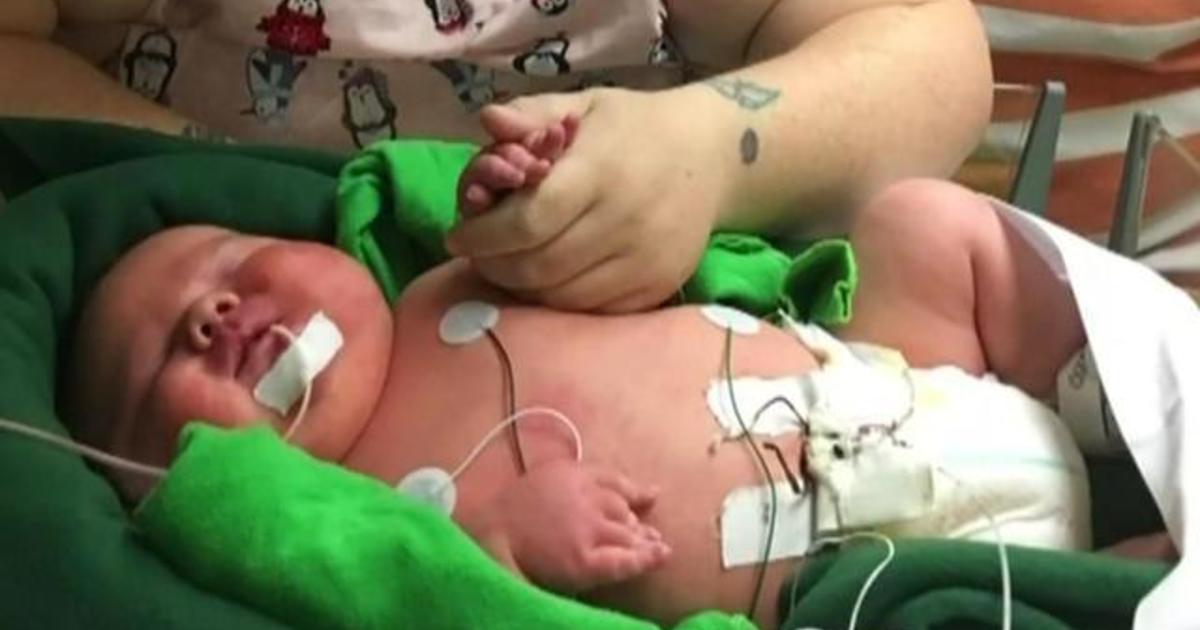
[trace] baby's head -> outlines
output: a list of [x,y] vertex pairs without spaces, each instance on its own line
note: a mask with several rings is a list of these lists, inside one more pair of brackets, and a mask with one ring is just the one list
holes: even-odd
[[[255,400],[253,389],[290,342],[269,330],[278,324],[298,335],[315,313],[322,312],[340,329],[345,344],[312,384],[311,400],[303,424],[291,439],[323,460],[340,461],[364,427],[382,390],[391,350],[391,316],[383,297],[366,270],[341,252],[321,244],[250,236],[210,226],[187,226],[162,231],[129,251],[99,283],[82,314],[71,374],[71,412],[84,442],[144,464],[167,465],[174,453],[178,434],[185,423],[197,418],[230,428],[268,420],[282,433],[294,419],[295,409],[286,418]],[[127,496],[139,496],[150,486],[143,481],[119,476],[116,481]]]

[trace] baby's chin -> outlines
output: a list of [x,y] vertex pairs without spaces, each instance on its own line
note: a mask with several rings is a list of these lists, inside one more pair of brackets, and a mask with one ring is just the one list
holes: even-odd
[[[313,399],[310,409],[301,420],[292,442],[318,459],[336,463],[344,461],[370,422],[377,403],[381,399],[384,387],[384,369],[377,374],[353,374],[349,371],[330,376],[314,385]],[[294,413],[286,423],[281,435],[286,435],[295,418]]]

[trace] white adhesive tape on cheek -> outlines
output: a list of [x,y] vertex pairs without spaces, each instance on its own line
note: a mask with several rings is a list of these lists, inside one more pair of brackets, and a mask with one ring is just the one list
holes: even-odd
[[[759,564],[763,559],[769,533],[771,505],[769,486],[761,486],[736,488],[727,495],[722,506],[720,521],[722,556],[722,566],[726,569]],[[775,529],[767,559],[774,560],[803,556],[811,546],[813,539],[811,502],[808,495],[796,495],[785,482],[774,485],[778,503]]]
[[343,345],[343,337],[336,325],[322,312],[316,312],[292,344],[282,353],[264,376],[260,379],[253,392],[254,399],[282,415],[286,415],[288,411],[302,395],[304,391],[320,372],[324,370]]

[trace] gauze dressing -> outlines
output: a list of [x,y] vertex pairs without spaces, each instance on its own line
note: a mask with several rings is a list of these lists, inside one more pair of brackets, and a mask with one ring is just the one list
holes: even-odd
[[316,376],[326,367],[343,345],[343,337],[336,325],[323,312],[317,311],[291,345],[279,357],[254,388],[253,395],[258,402],[276,411],[282,416],[293,406]]

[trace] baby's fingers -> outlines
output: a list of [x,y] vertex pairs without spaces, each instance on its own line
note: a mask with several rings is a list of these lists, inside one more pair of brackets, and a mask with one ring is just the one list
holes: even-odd
[[488,153],[498,155],[523,175],[522,184],[526,183],[526,179],[530,174],[534,174],[541,178],[549,171],[550,165],[549,161],[540,157],[521,144],[513,143],[500,143],[488,149]]
[[659,545],[666,546],[662,534],[654,527],[634,519],[630,523],[606,521],[596,528],[594,542],[596,547],[615,547],[634,548]]
[[471,163],[461,177],[463,181],[484,186],[496,190],[514,189],[525,184],[525,171],[502,155],[494,152],[479,154]]
[[596,586],[630,580],[658,567],[669,558],[671,551],[668,546],[660,542],[645,541],[631,547],[617,546],[601,546],[590,551],[585,558],[588,575]]
[[[544,182],[536,188],[518,191],[499,203],[493,211],[458,226],[447,236],[446,245],[450,253],[476,258],[485,258],[530,251],[552,241],[591,206],[594,199],[596,182],[585,163],[574,163],[569,159],[557,164]],[[509,287],[503,282],[496,282],[502,286]]]
[[479,215],[493,207],[503,192],[514,189],[524,184],[525,174],[502,157],[492,153],[483,153],[473,159],[460,177],[458,194],[459,212],[463,217],[471,217]]
[[619,495],[629,506],[635,512],[643,512],[651,508],[657,498],[659,492],[658,488],[650,486],[644,486],[637,484],[621,473],[615,471],[602,469],[594,471],[594,478],[598,486],[609,490]]
[[569,116],[561,122],[555,123],[529,134],[523,139],[522,144],[535,156],[552,162],[558,160],[569,146],[578,128],[578,118]]
[[496,199],[495,195],[486,187],[477,183],[467,184],[464,192],[460,195],[459,210],[460,214],[465,217],[472,217],[481,214],[494,206]]

